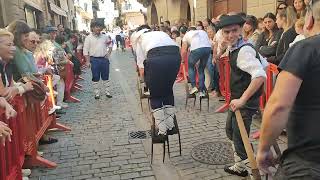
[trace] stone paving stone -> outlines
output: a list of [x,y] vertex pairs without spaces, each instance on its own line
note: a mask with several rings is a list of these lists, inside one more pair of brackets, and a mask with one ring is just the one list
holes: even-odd
[[[114,52],[111,59],[111,71],[110,90],[114,98],[109,99],[104,96],[99,100],[95,100],[91,91],[90,75],[90,69],[82,75],[86,80],[78,82],[83,86],[83,91],[74,92],[73,95],[81,100],[81,103],[69,103],[70,107],[66,110],[67,114],[62,116],[58,122],[68,126],[73,130],[70,132],[49,132],[49,135],[59,139],[58,143],[45,146],[40,146],[39,150],[44,152],[44,158],[54,161],[58,164],[57,168],[53,170],[42,168],[36,168],[32,169],[31,180],[39,180],[62,179],[66,180],[83,179],[120,180],[118,179],[160,180],[164,179],[155,171],[153,167],[159,168],[157,164],[152,166],[150,164],[150,146],[147,147],[143,145],[143,141],[150,141],[150,139],[144,140],[128,140],[128,132],[134,130],[142,130],[136,127],[136,121],[142,119],[145,123],[149,123],[147,102],[143,101],[144,112],[141,112],[136,85],[136,75],[134,62],[129,52],[122,53],[118,52]],[[240,178],[226,174],[223,169],[224,165],[210,165],[201,163],[192,159],[191,152],[194,147],[204,142],[227,140],[225,129],[226,113],[213,113],[222,103],[215,98],[210,98],[210,107],[208,112],[206,108],[206,101],[203,105],[203,111],[200,112],[198,98],[194,108],[191,101],[188,102],[188,106],[185,110],[184,104],[185,100],[185,92],[183,83],[179,83],[174,85],[175,100],[177,111],[177,118],[181,134],[182,152],[182,156],[179,156],[178,138],[175,136],[170,136],[170,145],[171,159],[167,158],[165,163],[170,165],[171,169],[178,174],[181,180],[185,180],[192,179],[199,180],[203,179],[236,180]],[[286,138],[280,138],[279,142],[281,147],[285,147],[286,142]],[[255,122],[252,127],[252,132],[257,130],[259,122]],[[251,140],[256,148],[257,141]],[[120,69],[120,71],[114,71],[115,68]],[[127,97],[134,97],[133,101]]]

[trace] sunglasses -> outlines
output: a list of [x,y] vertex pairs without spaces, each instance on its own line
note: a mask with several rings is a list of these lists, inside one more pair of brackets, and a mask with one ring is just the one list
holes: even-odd
[[276,9],[281,10],[283,10],[287,8],[288,7],[279,7]]
[[37,44],[35,43],[39,44],[41,42],[39,41],[33,40],[29,41],[33,44]]

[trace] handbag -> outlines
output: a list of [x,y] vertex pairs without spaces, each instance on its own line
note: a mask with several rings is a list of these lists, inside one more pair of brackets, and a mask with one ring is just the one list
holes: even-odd
[[24,83],[31,82],[32,86],[33,86],[33,90],[29,91],[25,93],[32,101],[41,101],[45,100],[46,96],[46,91],[47,93],[48,89],[44,83],[39,79],[33,75],[31,74],[25,74],[27,75],[23,75],[21,79],[18,81]]

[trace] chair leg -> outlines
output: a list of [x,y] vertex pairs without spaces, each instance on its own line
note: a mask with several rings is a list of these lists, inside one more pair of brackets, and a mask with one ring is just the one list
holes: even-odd
[[209,98],[208,96],[207,109],[208,107],[208,113],[209,111]]
[[187,108],[188,100],[188,95],[186,98],[185,105],[185,110]]
[[142,99],[140,97],[140,104],[142,112],[143,112],[143,108]]
[[202,98],[200,96],[200,113],[202,109]]
[[167,140],[168,153],[169,159],[170,157],[170,153],[169,140],[169,136]]
[[194,98],[194,102],[193,104],[195,107],[196,102],[196,98]]
[[182,155],[182,149],[181,145],[180,132],[178,128],[178,136],[179,144],[180,156]]
[[153,162],[153,142],[151,142],[151,165]]
[[163,164],[165,160],[165,142],[164,140],[163,147]]

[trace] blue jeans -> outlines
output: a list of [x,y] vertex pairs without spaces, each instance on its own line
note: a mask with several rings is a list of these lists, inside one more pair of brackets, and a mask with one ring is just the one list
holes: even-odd
[[208,87],[212,88],[209,90],[216,90],[215,75],[215,68],[213,63],[212,62],[212,54],[210,54],[207,64],[207,66],[206,66],[208,70],[210,77],[210,86]]
[[110,65],[109,59],[102,57],[90,57],[91,68],[92,74],[92,80],[93,82],[97,82],[101,79],[100,78],[104,81],[109,80],[109,63]]
[[211,52],[211,48],[209,47],[202,47],[204,48],[199,48],[191,51],[189,55],[188,62],[188,72],[190,80],[192,87],[196,87],[196,76],[195,67],[196,63],[200,60],[199,67],[198,66],[199,80],[199,89],[200,91],[204,91],[206,90],[205,85],[205,81],[204,70],[206,66]]

